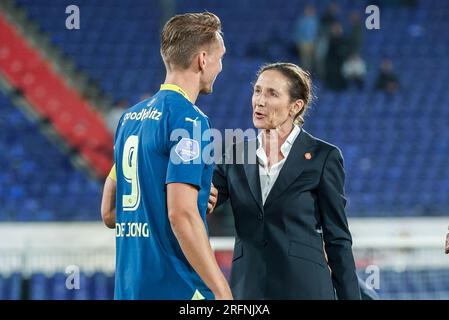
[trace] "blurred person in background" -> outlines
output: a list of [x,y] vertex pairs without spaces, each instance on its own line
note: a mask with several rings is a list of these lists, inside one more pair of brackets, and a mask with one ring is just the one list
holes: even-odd
[[[257,74],[252,97],[253,121],[255,127],[261,130],[257,138],[236,144],[224,154],[222,163],[217,165],[214,174],[212,191],[209,204],[210,210],[230,199],[235,222],[236,235],[231,275],[231,287],[236,299],[336,299],[361,299],[352,248],[352,240],[347,221],[345,210],[344,182],[345,178],[342,155],[338,148],[312,136],[303,129],[304,116],[312,100],[312,84],[309,74],[296,65],[289,63],[276,63],[263,66]],[[326,263],[323,242],[328,258]]]
[[319,78],[324,80],[326,76],[326,56],[328,51],[329,45],[329,40],[331,31],[331,27],[333,24],[338,22],[338,16],[340,8],[335,2],[331,2],[327,7],[324,13],[320,18],[318,38],[315,47],[315,69],[316,73]]
[[349,13],[348,17],[349,25],[349,29],[347,39],[348,51],[352,53],[361,54],[363,43],[363,31],[364,27],[362,24],[360,16],[358,12],[354,10]]
[[[116,248],[115,299],[232,299],[231,290],[217,263],[209,241],[205,216],[210,192],[213,169],[212,165],[205,162],[203,151],[210,143],[203,133],[210,128],[207,116],[194,104],[199,94],[211,94],[214,81],[222,69],[222,60],[225,50],[219,18],[210,12],[178,15],[168,21],[161,34],[161,52],[167,74],[159,92],[129,109],[121,118],[117,129],[115,143],[115,163],[105,183],[102,201],[102,217],[107,226],[112,227],[115,213]],[[172,137],[176,129],[188,133],[188,137],[179,137],[179,131]],[[198,125],[200,141],[192,132]],[[199,164],[192,161],[198,158]]]
[[349,87],[353,85],[360,90],[363,90],[367,71],[365,63],[358,53],[353,53],[346,59],[342,67],[342,73]]
[[339,5],[335,2],[331,2],[326,8],[325,12],[323,14],[320,19],[320,22],[321,32],[325,33],[329,33],[331,28],[334,23],[338,22],[338,17],[340,10],[340,9]]
[[312,72],[314,65],[315,47],[315,43],[317,39],[319,28],[319,23],[318,19],[316,15],[315,7],[309,4],[305,6],[304,13],[301,17],[298,18],[295,27],[295,41],[299,55],[301,66],[306,70]]
[[394,73],[393,68],[393,64],[391,60],[387,58],[384,58],[381,63],[378,77],[375,84],[375,88],[384,92],[390,95],[395,94],[399,89],[399,80],[398,76]]
[[332,25],[331,28],[329,40],[329,44],[325,62],[326,66],[326,76],[325,81],[326,87],[332,90],[338,91],[346,89],[347,85],[345,78],[343,77],[342,70],[343,64],[347,56],[347,47],[346,40],[343,35],[343,26],[338,22]]

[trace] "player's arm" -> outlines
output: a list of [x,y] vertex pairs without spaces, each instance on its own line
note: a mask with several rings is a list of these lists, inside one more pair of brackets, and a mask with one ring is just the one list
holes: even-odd
[[116,216],[116,188],[115,169],[115,165],[111,168],[111,172],[107,178],[104,185],[101,206],[101,213],[102,219],[105,225],[109,228],[115,228]]
[[201,218],[197,206],[197,201],[198,193],[197,188],[189,184],[181,183],[169,183],[167,186],[167,204],[169,220],[173,231],[185,256],[191,265],[214,294],[216,299],[232,299],[232,294],[228,284],[216,261],[214,254],[211,247],[204,223]]

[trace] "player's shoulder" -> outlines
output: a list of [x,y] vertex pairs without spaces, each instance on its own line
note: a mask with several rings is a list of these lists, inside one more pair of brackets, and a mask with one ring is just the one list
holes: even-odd
[[142,100],[138,102],[124,110],[123,114],[122,115],[124,118],[127,114],[129,116],[134,112],[138,112],[142,110],[140,109],[146,108],[149,104],[149,102],[153,99],[151,98],[147,98],[149,99]]
[[165,104],[169,112],[171,120],[176,122],[181,121],[185,121],[189,122],[196,123],[200,122],[205,124],[208,123],[208,118],[199,108],[183,97],[178,95],[167,95],[165,98]]
[[187,106],[192,106],[191,102],[184,97],[180,94],[176,92],[169,90],[164,90],[166,91],[162,91],[158,94],[163,98],[164,105],[169,108],[172,109],[180,108],[180,107],[184,108]]
[[174,111],[178,113],[181,113],[193,115],[200,117],[207,118],[207,116],[195,105],[185,98],[177,94],[172,94],[174,95],[167,95],[166,99],[166,103],[167,105],[170,109],[170,111]]

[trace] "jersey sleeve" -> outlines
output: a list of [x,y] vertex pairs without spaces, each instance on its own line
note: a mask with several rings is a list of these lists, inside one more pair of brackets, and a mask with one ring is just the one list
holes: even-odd
[[210,128],[207,119],[200,114],[190,105],[182,105],[171,110],[168,123],[169,129],[168,145],[170,152],[166,175],[166,184],[173,183],[184,183],[193,185],[200,189],[205,162],[208,158],[203,154],[206,148],[210,143],[210,139],[203,140],[204,132]]
[[116,172],[116,168],[115,164],[114,164],[111,169],[109,174],[108,177],[115,181],[117,181]]
[[[115,147],[117,143],[117,139],[119,135],[119,131],[122,129],[123,113],[121,117],[119,120],[114,137],[114,143],[113,147],[114,153],[114,164],[108,176],[115,181],[117,181],[116,166],[117,160],[119,160],[115,157],[117,156],[116,152]],[[114,174],[114,176],[111,175],[113,170]]]

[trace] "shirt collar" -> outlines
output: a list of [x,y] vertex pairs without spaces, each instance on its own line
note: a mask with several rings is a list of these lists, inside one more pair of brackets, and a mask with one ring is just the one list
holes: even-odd
[[292,147],[294,142],[301,131],[301,129],[299,126],[295,125],[294,126],[292,131],[289,135],[286,140],[281,147],[281,151],[285,158],[286,157],[290,151]]
[[190,102],[193,104],[193,103],[190,99],[185,91],[180,87],[176,85],[172,84],[161,84],[160,89],[160,91],[166,90],[178,92],[179,93]]
[[[285,141],[282,145],[280,149],[282,154],[286,159],[292,147],[294,142],[298,136],[301,131],[300,127],[296,125],[294,125],[292,130],[291,132]],[[257,137],[258,141],[258,148],[256,152],[257,156],[260,158],[266,159],[266,155],[264,150],[263,147],[262,139],[263,129],[258,135]]]

